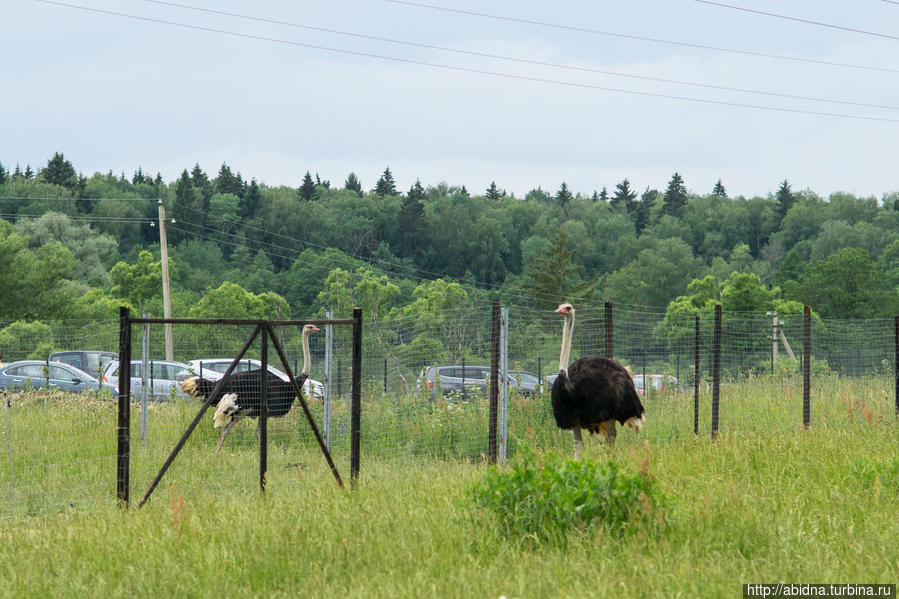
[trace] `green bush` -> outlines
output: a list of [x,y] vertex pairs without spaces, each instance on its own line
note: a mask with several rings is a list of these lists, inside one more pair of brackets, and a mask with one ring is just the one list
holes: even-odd
[[603,528],[616,534],[662,523],[662,505],[664,498],[651,474],[644,472],[631,475],[623,471],[613,459],[604,464],[588,459],[575,460],[554,454],[539,455],[527,447],[522,447],[511,469],[491,468],[471,490],[473,501],[477,506],[495,514],[505,534],[523,540],[531,539],[539,543],[546,542],[565,545],[570,531],[594,531]]

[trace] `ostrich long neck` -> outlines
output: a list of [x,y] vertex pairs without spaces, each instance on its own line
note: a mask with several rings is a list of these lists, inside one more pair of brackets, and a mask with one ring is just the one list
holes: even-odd
[[559,366],[560,372],[567,372],[569,358],[572,338],[574,319],[574,313],[572,309],[569,315],[565,315],[563,327],[561,353],[560,352]]
[[308,330],[304,330],[302,336],[303,365],[301,372],[302,375],[308,376],[311,366],[311,362],[309,344],[308,336],[312,332]]

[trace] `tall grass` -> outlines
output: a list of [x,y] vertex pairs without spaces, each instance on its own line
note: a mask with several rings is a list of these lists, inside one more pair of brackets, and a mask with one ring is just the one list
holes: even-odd
[[[528,545],[502,535],[502,527],[472,501],[470,492],[492,469],[472,460],[394,459],[368,458],[355,490],[340,490],[311,455],[273,470],[265,497],[250,485],[229,484],[186,491],[174,477],[142,510],[102,506],[3,522],[0,527],[0,595],[13,597],[36,596],[432,597],[737,596],[744,582],[894,582],[899,566],[899,524],[894,513],[899,491],[896,424],[860,420],[845,426],[722,436],[621,444],[614,449],[588,443],[584,458],[603,462],[613,457],[624,473],[649,472],[665,494],[666,526],[656,533],[617,535],[602,527],[570,530],[565,545]],[[214,458],[197,451],[188,457],[220,475],[245,457],[241,448]]]

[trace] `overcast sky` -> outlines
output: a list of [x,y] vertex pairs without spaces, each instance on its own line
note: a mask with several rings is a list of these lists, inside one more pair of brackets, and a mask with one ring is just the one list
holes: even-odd
[[[809,188],[823,197],[838,191],[879,197],[899,187],[899,2],[880,0],[721,0],[719,5],[693,0],[562,1],[386,0],[246,1],[184,0],[176,4],[142,0],[6,0],[0,13],[0,55],[4,56],[0,103],[0,163],[42,168],[54,152],[62,152],[83,175],[111,170],[129,177],[139,167],[170,182],[197,163],[213,177],[222,164],[266,184],[298,186],[307,169],[339,187],[353,171],[368,190],[388,165],[403,192],[413,183],[462,185],[481,194],[492,182],[520,197],[538,186],[553,193],[564,180],[572,191],[588,195],[628,177],[634,189],[663,188],[676,170],[692,193],[709,193],[719,177],[730,195],[768,195],[786,178],[796,191]],[[775,13],[793,20],[733,8]]]

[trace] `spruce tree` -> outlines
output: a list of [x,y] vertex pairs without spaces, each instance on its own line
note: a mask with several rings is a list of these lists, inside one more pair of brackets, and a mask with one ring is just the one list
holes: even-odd
[[610,201],[610,205],[615,209],[631,217],[636,209],[636,201],[637,193],[630,189],[630,181],[626,178],[616,185],[616,191]]
[[559,190],[556,194],[555,198],[560,207],[564,208],[571,200],[573,196],[569,190],[566,183],[563,181]]
[[639,235],[650,223],[653,208],[656,202],[659,192],[651,189],[647,186],[646,190],[642,194],[639,202],[636,206],[633,217],[634,224],[636,232]]
[[[78,179],[74,168],[70,162],[65,159],[63,154],[59,153],[54,153],[53,157],[49,160],[47,165],[41,172],[43,179],[48,183],[65,187],[73,191],[78,186]],[[26,178],[30,178],[28,175],[26,170]]]
[[537,307],[550,310],[563,300],[579,304],[595,300],[598,292],[599,274],[584,282],[581,277],[582,266],[574,263],[573,259],[577,252],[577,249],[569,249],[570,237],[564,229],[560,229],[558,236],[548,248],[525,269],[525,278],[523,289],[533,295]]
[[662,212],[678,218],[682,216],[687,204],[687,191],[683,180],[679,173],[675,172],[668,184],[663,197],[663,205]]
[[713,195],[714,195],[726,198],[728,197],[725,188],[722,183],[720,177],[716,183],[713,190]]
[[495,182],[491,182],[491,186],[487,189],[486,194],[487,199],[493,200],[497,200],[504,196],[505,192],[501,190],[496,186]]
[[417,258],[421,255],[421,246],[424,241],[425,225],[424,203],[425,191],[418,178],[404,199],[397,218],[398,232],[400,244],[398,249],[403,257],[411,257],[420,263]]
[[352,191],[356,193],[358,197],[362,198],[363,192],[361,182],[353,172],[350,172],[345,182],[344,187],[345,190]]
[[300,189],[300,198],[305,201],[310,201],[314,199],[315,189],[315,184],[309,171],[306,171]]
[[388,166],[382,174],[376,184],[375,193],[382,198],[387,195],[396,195],[397,192],[393,176]]
[[0,165],[0,185],[4,184],[8,179],[8,172],[3,166],[1,162]]
[[787,180],[785,179],[778,190],[776,196],[776,200],[777,204],[776,211],[782,221],[795,202],[795,198],[791,191],[791,187]]

